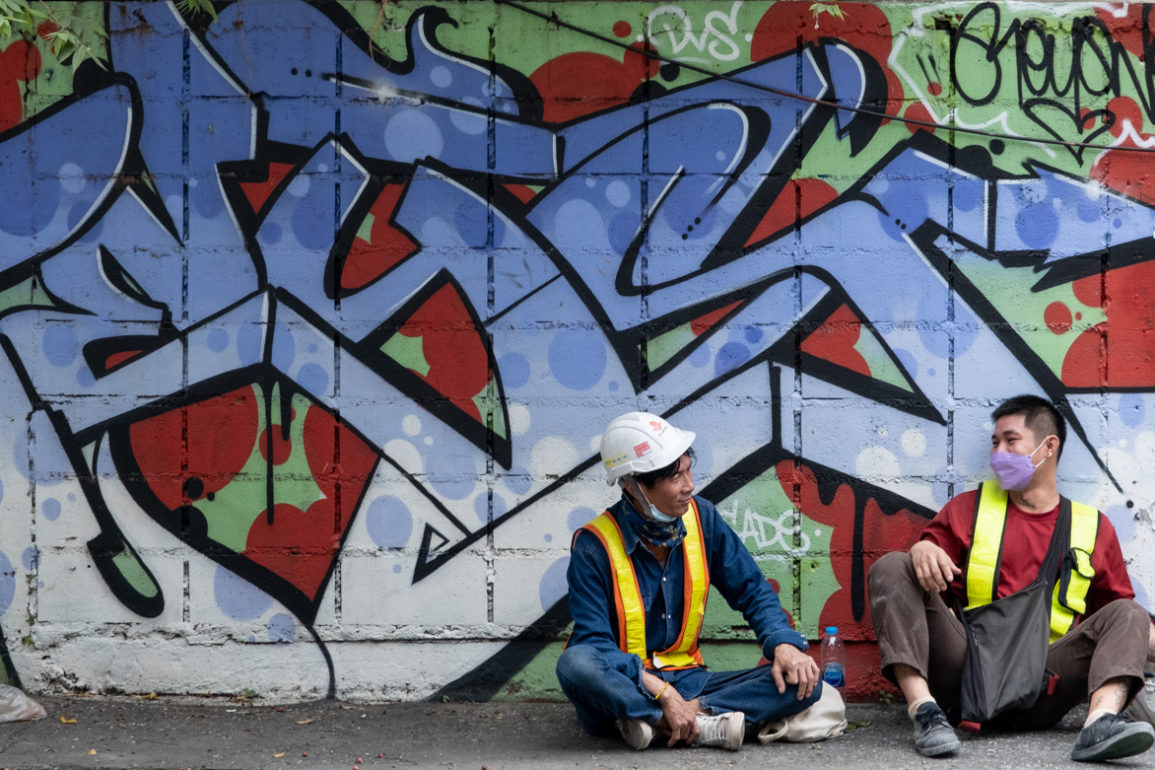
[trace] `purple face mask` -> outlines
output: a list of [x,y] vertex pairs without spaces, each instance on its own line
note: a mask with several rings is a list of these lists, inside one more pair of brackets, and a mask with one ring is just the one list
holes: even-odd
[[1030,455],[1025,455],[1009,452],[993,452],[990,457],[990,463],[1001,488],[1008,491],[1021,491],[1027,487],[1035,471],[1044,462],[1032,463],[1031,458],[1045,442],[1045,438]]

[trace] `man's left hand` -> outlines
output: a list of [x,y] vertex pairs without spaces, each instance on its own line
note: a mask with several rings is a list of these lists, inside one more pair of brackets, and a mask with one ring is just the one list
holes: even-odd
[[798,701],[810,697],[819,679],[819,668],[812,658],[791,644],[784,643],[775,646],[772,667],[772,674],[780,694],[785,694],[788,685],[797,685]]

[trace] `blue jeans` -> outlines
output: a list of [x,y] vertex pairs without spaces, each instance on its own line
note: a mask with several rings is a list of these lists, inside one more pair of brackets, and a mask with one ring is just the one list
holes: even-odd
[[[637,656],[626,656],[619,652],[607,654],[590,645],[580,645],[564,649],[557,663],[557,675],[561,687],[576,709],[578,719],[584,729],[595,734],[613,733],[616,719],[641,719],[651,724],[656,723],[664,716],[660,706],[642,686],[642,662]],[[738,711],[744,713],[748,726],[800,712],[819,699],[822,683],[817,684],[809,698],[798,701],[796,686],[787,685],[786,693],[778,693],[770,665],[747,670],[715,673],[702,668],[650,672],[672,685],[686,701],[698,698],[701,710],[714,714]]]

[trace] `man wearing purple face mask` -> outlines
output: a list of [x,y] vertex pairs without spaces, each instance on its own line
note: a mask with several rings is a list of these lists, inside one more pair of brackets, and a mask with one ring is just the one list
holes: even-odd
[[882,672],[902,689],[914,727],[915,748],[925,757],[955,753],[961,745],[950,723],[960,722],[961,680],[966,644],[963,625],[950,607],[956,596],[967,608],[984,604],[1024,589],[1038,577],[1063,506],[1070,509],[1070,548],[1063,559],[1050,612],[1051,642],[1047,651],[1047,669],[1057,675],[1031,708],[1001,712],[990,724],[1008,729],[1035,729],[1055,724],[1073,707],[1089,700],[1087,718],[1072,751],[1072,759],[1097,762],[1146,752],[1155,740],[1143,694],[1144,670],[1155,657],[1155,633],[1147,611],[1136,602],[1115,531],[1107,518],[1094,509],[1060,497],[1055,474],[1066,436],[1065,421],[1052,403],[1031,394],[1008,399],[995,409],[990,463],[996,479],[950,500],[907,552],[888,553],[874,564],[869,573],[870,606],[882,660]]

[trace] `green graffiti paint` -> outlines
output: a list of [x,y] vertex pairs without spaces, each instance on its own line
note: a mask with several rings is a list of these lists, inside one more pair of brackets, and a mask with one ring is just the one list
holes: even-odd
[[132,588],[145,597],[153,597],[157,595],[159,590],[155,582],[151,579],[134,553],[128,550],[124,550],[114,556],[112,562],[115,568]]

